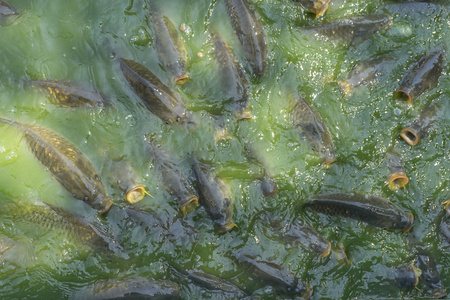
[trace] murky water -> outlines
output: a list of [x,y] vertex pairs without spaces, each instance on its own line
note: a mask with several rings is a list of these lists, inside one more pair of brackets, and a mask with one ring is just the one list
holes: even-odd
[[[23,242],[22,257],[3,258],[0,273],[0,294],[2,298],[66,298],[99,279],[137,276],[178,281],[184,299],[224,299],[224,295],[206,290],[178,277],[171,264],[202,270],[229,280],[248,292],[272,300],[276,294],[271,288],[256,284],[234,258],[234,254],[245,252],[278,262],[314,288],[313,298],[416,298],[428,295],[415,289],[401,290],[386,283],[390,267],[412,263],[418,246],[429,248],[435,259],[445,285],[450,287],[450,246],[439,234],[439,224],[444,212],[441,203],[449,198],[450,77],[446,67],[437,87],[426,92],[409,106],[393,99],[393,93],[406,70],[426,52],[441,44],[450,49],[449,2],[413,3],[406,1],[383,1],[333,0],[326,15],[317,21],[290,0],[250,1],[266,30],[269,53],[269,71],[262,79],[252,76],[234,35],[223,1],[199,0],[156,1],[177,27],[183,24],[188,28],[181,34],[187,45],[191,80],[183,86],[172,86],[184,99],[198,121],[198,127],[189,132],[183,128],[165,124],[146,109],[125,81],[116,58],[123,57],[139,61],[167,83],[171,77],[160,67],[152,42],[152,32],[147,23],[149,8],[145,1],[11,1],[20,15],[5,20],[0,27],[0,116],[49,128],[70,140],[89,158],[100,173],[111,149],[129,159],[153,197],[146,197],[136,205],[157,215],[165,222],[176,222],[169,233],[157,226],[132,226],[124,220],[119,208],[125,205],[121,190],[104,180],[116,205],[106,218],[99,218],[89,206],[71,196],[32,155],[17,128],[1,124],[0,149],[0,189],[2,202],[18,201],[31,204],[40,200],[82,215],[109,233],[124,248],[113,256],[94,253],[59,232],[43,230],[7,215],[2,215],[2,234]],[[185,229],[181,225],[176,201],[166,192],[147,152],[146,143],[151,136],[178,158],[183,169],[188,172],[191,153],[211,162],[215,171],[230,184],[234,202],[234,221],[238,226],[226,234],[219,234],[202,207],[184,217]],[[328,216],[300,209],[301,204],[314,195],[338,191],[378,195],[384,197],[415,216],[414,228],[407,233],[382,230],[354,220]],[[253,119],[235,122],[232,112],[225,110],[221,121],[235,138],[214,143],[215,120],[208,112],[219,114],[225,109],[208,32],[213,29],[221,33],[236,51],[246,70]],[[322,117],[334,140],[338,161],[328,169],[323,167],[319,158],[290,124],[291,92],[301,94]],[[333,246],[345,249],[351,264],[342,264],[333,254],[321,259],[302,249],[289,247],[280,242],[261,216],[267,212],[289,221],[302,220],[320,232]],[[392,17],[393,25],[361,43],[347,46],[306,33],[301,28],[366,13],[385,13]],[[113,104],[104,109],[67,109],[51,104],[44,94],[23,87],[27,79],[57,79],[76,82],[98,88]],[[355,63],[382,54],[391,54],[396,60],[371,84],[358,88],[348,97],[343,96],[336,81],[344,78]],[[434,130],[413,149],[400,139],[399,132],[433,99],[446,103]],[[384,162],[385,153],[392,145],[402,155],[410,181],[406,188],[392,192],[385,185],[387,168]],[[254,143],[257,155],[277,181],[280,192],[273,197],[264,198],[254,177],[262,171],[245,156],[245,143]]]

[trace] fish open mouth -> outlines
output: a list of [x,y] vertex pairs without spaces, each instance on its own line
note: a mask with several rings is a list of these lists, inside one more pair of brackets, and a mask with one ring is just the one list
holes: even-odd
[[405,127],[407,128],[402,129],[400,134],[403,139],[410,145],[413,146],[417,145],[420,139],[417,132],[413,128],[409,127]]
[[236,226],[238,226],[232,221],[231,221],[226,224],[220,227],[219,230],[220,233],[224,233],[228,231],[229,231]]
[[100,209],[97,209],[97,212],[102,215],[108,212],[110,209],[113,203],[111,199],[108,199],[107,203]]
[[388,176],[387,183],[388,184],[390,189],[392,190],[396,190],[405,186],[409,181],[409,180],[405,173],[403,172],[397,172],[392,174],[391,174]]
[[401,231],[405,233],[408,232],[412,227],[414,222],[414,218],[413,214],[409,212],[408,214],[407,212],[408,220],[409,218],[409,223],[407,227],[406,228]]
[[138,202],[143,199],[146,194],[149,194],[142,185],[138,185],[127,192],[126,196],[126,200],[130,203],[133,204]]
[[410,93],[406,91],[400,89],[395,92],[396,99],[397,98],[406,101],[408,101],[408,104],[411,104],[412,102],[412,97]]
[[175,83],[178,85],[182,85],[191,79],[190,78],[188,75],[181,75],[175,78]]
[[185,200],[180,206],[180,209],[184,215],[187,213],[189,213],[195,210],[198,205],[198,197],[194,195]]
[[326,249],[323,253],[319,255],[320,258],[324,258],[328,256],[331,252],[331,244],[332,243],[328,242],[328,245]]
[[327,11],[329,4],[331,0],[319,0],[314,3],[313,12],[316,13],[315,19],[317,20],[320,17]]

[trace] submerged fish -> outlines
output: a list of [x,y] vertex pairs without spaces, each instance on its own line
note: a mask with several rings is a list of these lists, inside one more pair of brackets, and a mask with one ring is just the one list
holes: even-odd
[[56,180],[60,182],[74,197],[85,202],[94,208],[101,214],[105,213],[110,209],[112,202],[100,177],[91,163],[76,147],[76,146],[61,136],[52,131],[38,126],[25,124],[3,118],[0,118],[0,121],[17,126],[23,133],[26,141],[35,157],[52,173]]
[[102,95],[98,91],[91,89],[85,89],[81,87],[68,82],[53,80],[31,80],[29,85],[42,89],[46,93],[48,97],[52,102],[61,106],[70,107],[95,106],[104,105],[106,102]]
[[180,299],[180,289],[177,283],[165,280],[157,280],[142,278],[127,278],[125,279],[107,279],[99,280],[93,283],[86,285],[86,287],[78,291],[73,293],[71,299],[80,299],[84,300],[93,299],[148,299],[159,300]]
[[342,90],[345,95],[346,95],[355,88],[359,86],[367,83],[373,80],[381,71],[386,64],[391,60],[391,56],[387,55],[377,56],[377,57],[362,61],[355,65],[349,73],[346,79],[338,83]]
[[259,257],[253,257],[249,255],[243,254],[238,257],[237,258],[240,264],[242,264],[250,274],[254,278],[266,284],[273,286],[275,290],[285,293],[293,294],[301,297],[308,300],[311,296],[313,291],[311,287],[285,269],[280,265],[275,262],[264,260]]
[[401,137],[410,145],[413,146],[417,145],[422,138],[426,136],[430,129],[432,129],[435,123],[438,118],[438,113],[441,108],[442,104],[439,102],[432,102],[422,110],[417,118],[408,126],[402,129],[400,133]]
[[331,0],[295,0],[296,2],[300,2],[303,7],[310,12],[315,14],[315,19],[316,19],[321,16],[327,11],[329,4]]
[[114,183],[125,195],[125,199],[129,202],[133,204],[138,202],[143,199],[146,194],[148,193],[142,184],[142,182],[138,176],[128,160],[121,158],[117,159],[107,159],[103,168],[103,173],[107,175],[107,180]]
[[446,289],[440,277],[439,271],[438,271],[436,263],[432,256],[428,253],[421,251],[416,257],[415,261],[417,266],[421,271],[420,279],[428,289],[430,289],[431,296],[434,298],[439,299],[443,298],[447,296]]
[[405,186],[409,181],[409,180],[405,173],[405,170],[400,154],[393,150],[391,150],[386,153],[386,161],[389,168],[389,174],[387,178],[387,184],[391,190],[396,190]]
[[395,268],[395,279],[398,287],[402,289],[405,289],[416,288],[419,282],[419,278],[420,278],[422,272],[419,268],[415,267],[411,264],[412,265],[402,265]]
[[6,16],[17,14],[17,12],[11,5],[4,1],[0,0],[0,20],[1,18],[1,17]]
[[12,239],[6,236],[0,235],[0,262],[4,263],[7,262],[11,263],[19,267],[29,267],[31,263],[35,260],[35,256],[34,247],[30,240],[20,239]]
[[314,151],[316,151],[322,159],[325,166],[329,166],[336,161],[336,158],[334,146],[330,133],[317,112],[311,108],[311,106],[299,95],[298,99],[291,113],[294,126],[300,131],[302,135],[311,145]]
[[156,116],[168,124],[177,123],[182,124],[190,122],[188,114],[183,102],[170,88],[165,85],[152,73],[144,66],[134,61],[120,58],[120,67],[127,81],[135,92],[143,102],[147,108],[149,110]]
[[365,222],[373,226],[389,229],[399,229],[405,232],[412,228],[414,217],[410,212],[405,212],[392,203],[385,199],[374,196],[367,196],[355,194],[331,194],[327,195],[318,195],[302,206],[308,208],[330,215],[338,215],[351,218]]
[[267,57],[267,46],[265,40],[265,33],[261,23],[257,18],[254,12],[250,8],[246,0],[225,0],[227,11],[231,19],[231,23],[243,49],[246,60],[249,62],[253,72],[257,76],[263,76],[267,71],[268,66]]
[[398,98],[407,100],[410,103],[425,91],[436,85],[438,80],[442,73],[444,60],[444,51],[443,47],[438,47],[438,48],[428,53],[419,60],[416,65],[414,65],[401,81],[400,86],[395,93]]
[[153,31],[154,44],[160,61],[163,67],[175,76],[175,82],[178,84],[183,84],[189,80],[189,75],[187,71],[187,60],[188,58],[186,49],[183,41],[179,35],[177,30],[173,24],[167,16],[161,14],[158,9],[153,8],[151,14],[150,12],[149,25]]
[[86,221],[81,217],[70,213],[61,208],[56,207],[45,203],[39,203],[41,204],[27,206],[22,204],[10,205],[2,207],[2,211],[19,218],[19,220],[24,220],[33,223],[33,225],[46,230],[53,231],[59,231],[71,238],[82,245],[85,245],[97,251],[106,251],[110,250],[110,244],[102,232],[92,224]]
[[264,175],[257,178],[262,191],[264,197],[270,197],[275,195],[278,191],[278,186],[276,181],[273,177],[269,175],[260,157],[258,157],[254,144],[245,143],[246,154],[249,159],[255,163],[260,166],[264,173]]
[[212,32],[211,37],[214,49],[214,55],[219,64],[220,82],[223,90],[230,96],[232,104],[237,115],[238,120],[251,118],[248,108],[249,101],[247,93],[247,81],[244,74],[231,49],[218,33]]
[[319,234],[315,229],[311,227],[306,225],[299,221],[287,222],[278,218],[271,216],[267,216],[268,221],[276,234],[277,239],[283,242],[285,242],[295,247],[301,247],[312,252],[316,254],[320,257],[325,257],[329,255],[331,251],[331,243]]
[[351,44],[360,42],[368,38],[377,32],[390,26],[391,22],[391,18],[382,14],[377,15],[375,14],[370,14],[368,15],[345,19],[337,22],[320,25],[315,27],[307,27],[303,29],[315,32],[330,39],[339,40],[346,44]]
[[190,280],[192,280],[195,284],[200,286],[209,290],[217,291],[221,291],[226,293],[228,299],[240,299],[246,297],[246,293],[239,288],[233,284],[221,278],[211,274],[198,270],[188,270],[184,272]]
[[153,140],[150,140],[149,144],[150,146],[150,152],[154,159],[154,165],[161,173],[165,189],[172,195],[175,197],[179,205],[180,210],[184,213],[193,211],[198,206],[198,198],[190,181],[176,161]]
[[201,162],[200,163],[195,157],[193,160],[193,167],[196,178],[197,190],[200,195],[199,199],[200,203],[206,210],[208,214],[213,221],[216,227],[218,227],[220,232],[223,233],[232,229],[236,224],[232,221],[233,211],[233,207],[230,189],[221,178],[216,175],[211,171],[211,167]]

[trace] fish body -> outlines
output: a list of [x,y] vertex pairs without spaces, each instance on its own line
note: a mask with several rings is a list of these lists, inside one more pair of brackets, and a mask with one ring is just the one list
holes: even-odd
[[214,55],[219,65],[220,82],[223,90],[230,96],[232,104],[237,115],[238,120],[251,118],[250,117],[248,110],[249,99],[247,93],[247,82],[245,75],[228,44],[216,33],[212,31],[211,38],[214,49]]
[[317,112],[311,108],[311,107],[303,98],[299,96],[291,113],[294,126],[300,131],[302,135],[309,143],[312,146],[313,150],[317,152],[322,159],[325,165],[328,166],[335,162],[336,158],[334,146],[331,136],[327,128]]
[[306,30],[315,32],[330,39],[339,40],[346,44],[352,44],[360,42],[368,38],[380,30],[381,30],[390,26],[391,18],[382,14],[377,15],[375,14],[370,14],[368,15],[345,19],[340,21],[321,25],[314,27],[307,27]]
[[288,225],[285,229],[282,236],[286,239],[288,243],[294,246],[299,246],[304,248],[316,254],[320,257],[325,257],[329,255],[331,250],[331,243],[324,238],[313,228],[309,226],[300,226],[296,223]]
[[435,261],[432,256],[426,253],[422,252],[417,255],[415,260],[415,264],[421,271],[420,279],[423,284],[430,290],[432,298],[439,299],[443,298],[447,296],[446,289],[442,281]]
[[127,81],[135,92],[143,102],[147,109],[155,115],[168,124],[183,123],[188,120],[187,111],[182,100],[168,87],[161,82],[159,78],[142,65],[134,61],[120,58],[120,67]]
[[254,12],[250,8],[246,0],[226,0],[225,2],[228,13],[231,19],[231,23],[243,49],[246,60],[249,62],[253,72],[257,76],[263,76],[267,71],[268,66],[267,57],[267,46],[265,40],[265,33],[261,23],[256,16]]
[[62,209],[45,203],[42,203],[38,205],[27,206],[23,205],[15,206],[8,206],[3,208],[4,211],[23,220],[30,222],[40,228],[50,231],[59,231],[66,235],[74,241],[98,251],[110,251],[110,245],[99,229],[82,218],[82,217],[74,215]]
[[351,218],[362,221],[376,227],[391,229],[399,229],[407,232],[413,225],[413,216],[410,212],[405,212],[392,203],[385,199],[374,196],[367,196],[355,194],[331,194],[327,195],[318,195],[302,206],[330,215],[338,215]]
[[315,14],[315,19],[316,19],[321,16],[327,11],[329,4],[331,0],[296,0],[296,2],[298,2],[308,11]]
[[124,192],[125,200],[133,204],[138,202],[143,199],[147,192],[142,184],[142,180],[138,176],[128,160],[121,158],[117,160],[113,159],[107,159],[103,168],[103,173],[107,175],[107,179]]
[[400,86],[395,93],[398,98],[407,100],[410,103],[425,91],[431,88],[437,84],[438,80],[442,73],[445,53],[442,46],[438,48],[428,53],[419,60],[402,79]]
[[30,82],[31,86],[39,88],[45,92],[50,100],[54,103],[64,107],[68,107],[95,106],[103,105],[107,102],[105,100],[99,92],[91,89],[85,89],[81,87],[68,82],[53,80],[31,80]]
[[422,110],[417,118],[408,126],[402,129],[400,133],[401,137],[410,145],[413,146],[417,145],[422,138],[424,138],[433,127],[438,117],[438,113],[441,108],[441,102],[432,102]]
[[233,207],[230,189],[220,177],[211,172],[210,167],[194,158],[193,161],[193,167],[197,183],[197,190],[199,193],[199,203],[203,206],[214,223],[216,227],[218,227],[220,232],[227,232],[237,225],[232,221],[233,211]]
[[8,3],[4,1],[0,0],[0,19],[4,16],[14,15],[17,14],[17,11]]
[[153,156],[155,166],[161,173],[165,189],[173,196],[175,197],[179,205],[180,210],[184,213],[193,211],[198,206],[198,198],[191,183],[182,170],[177,162],[153,140],[149,141],[151,155]]
[[197,270],[188,270],[186,272],[188,277],[196,284],[200,286],[209,290],[218,290],[223,292],[227,294],[229,298],[233,298],[240,299],[246,297],[246,293],[239,288],[233,284],[221,278],[214,275]]
[[409,181],[409,180],[405,172],[405,168],[402,161],[400,154],[393,150],[391,150],[386,153],[386,160],[389,170],[389,174],[387,178],[387,183],[391,190],[396,190],[405,186]]
[[158,9],[153,9],[149,19],[149,25],[153,30],[154,45],[160,61],[164,68],[175,76],[175,82],[178,84],[183,84],[190,79],[187,70],[187,65],[188,55],[183,41],[179,35],[177,30],[173,24],[167,16],[161,14]]
[[274,287],[274,289],[283,293],[295,294],[305,299],[309,299],[313,292],[309,285],[306,284],[285,269],[280,265],[272,261],[268,261],[264,260],[259,257],[255,257],[245,254],[241,254],[238,259],[239,263],[245,267],[251,276],[263,283],[268,284]]
[[395,280],[397,284],[398,287],[402,289],[407,289],[416,288],[419,282],[419,279],[421,275],[421,270],[417,268],[412,265],[401,265],[395,268]]
[[349,73],[346,79],[338,83],[344,93],[347,94],[355,88],[359,86],[367,83],[373,80],[380,73],[382,69],[388,62],[392,58],[388,55],[377,56],[377,57],[362,61],[355,65]]
[[74,293],[71,298],[72,299],[94,300],[95,299],[146,299],[159,300],[180,299],[180,289],[177,283],[165,280],[157,280],[141,278],[134,279],[130,278],[128,279],[107,279],[99,280]]
[[77,149],[75,145],[56,133],[45,128],[37,126],[25,124],[2,118],[0,118],[0,121],[15,125],[20,128],[31,151],[34,155],[52,174],[57,181],[76,198],[85,202],[97,210],[101,214],[105,213],[110,209],[112,202],[106,193],[106,189],[100,177],[94,167],[81,151]]

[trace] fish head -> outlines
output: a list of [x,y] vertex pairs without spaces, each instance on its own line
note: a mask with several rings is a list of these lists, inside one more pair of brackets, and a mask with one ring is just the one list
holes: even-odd
[[336,155],[334,149],[326,147],[320,147],[318,153],[319,151],[319,156],[322,158],[324,166],[326,167],[330,167],[337,159],[336,160]]
[[414,217],[412,213],[408,212],[408,213],[402,215],[400,222],[396,223],[393,224],[395,228],[403,229],[402,230],[403,232],[407,232],[412,228],[414,221]]

